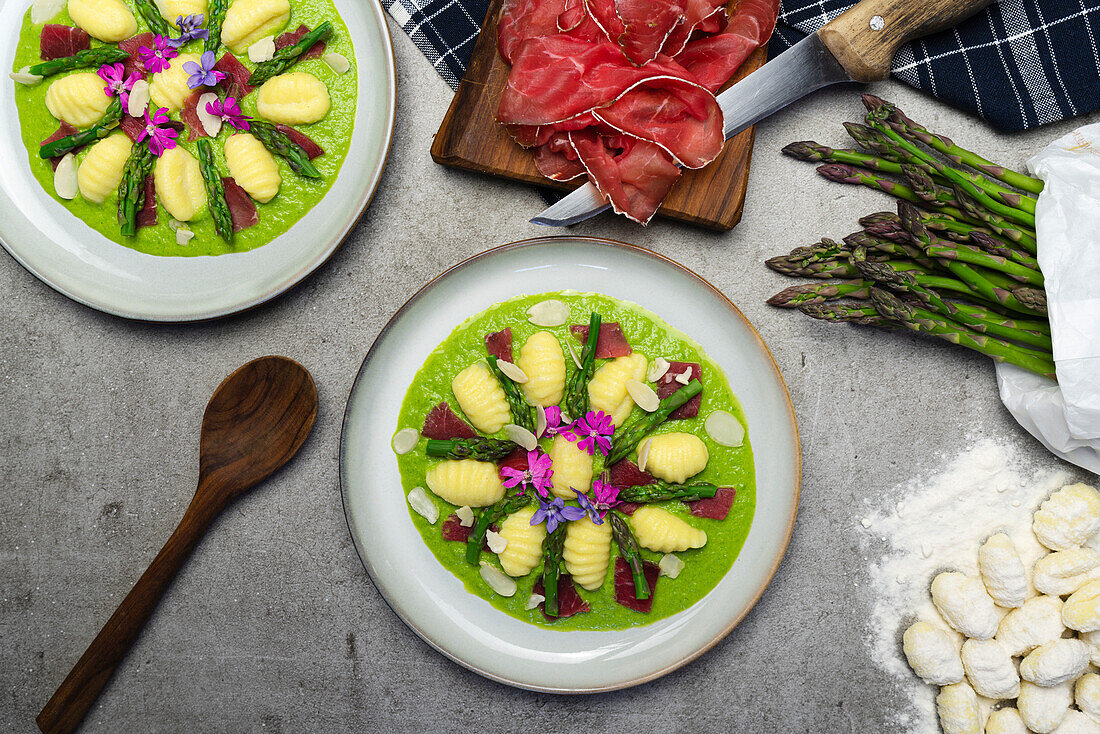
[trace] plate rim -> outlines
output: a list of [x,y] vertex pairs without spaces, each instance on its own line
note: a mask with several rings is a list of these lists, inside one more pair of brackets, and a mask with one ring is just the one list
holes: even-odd
[[373,180],[362,195],[357,211],[326,251],[322,252],[316,261],[262,295],[234,305],[206,311],[197,315],[153,317],[123,308],[116,308],[76,293],[58,283],[52,282],[46,274],[41,273],[22,257],[0,236],[0,245],[18,265],[52,290],[81,305],[99,312],[140,323],[163,324],[186,324],[207,322],[251,311],[285,294],[306,280],[333,257],[362,219],[376,194],[391,153],[396,119],[397,84],[396,59],[392,36],[387,20],[387,16],[379,0],[370,0],[369,5],[378,24],[383,30],[382,36],[388,59],[388,86],[386,128],[384,139],[384,153],[376,171],[372,175]]
[[[449,267],[417,290],[394,314],[381,329],[366,353],[349,391],[342,418],[339,446],[339,475],[341,502],[346,525],[357,555],[379,595],[403,623],[433,649],[464,668],[493,681],[529,691],[557,694],[593,694],[625,689],[660,678],[690,663],[708,651],[730,634],[756,605],[774,578],[786,554],[792,537],[800,503],[802,475],[802,453],[797,418],[788,387],[774,356],[752,323],[724,293],[692,269],[662,254],[644,247],[608,238],[594,236],[550,235],[514,241],[479,252]],[[485,258],[508,251],[551,243],[563,240],[585,242],[621,249],[653,259],[682,271],[718,297],[747,327],[770,362],[782,388],[793,437],[794,455],[794,496],[782,543],[763,581],[754,592],[750,603],[721,630],[696,650],[673,663],[653,672],[606,685],[572,688],[534,685],[483,669],[464,660],[435,643],[392,603],[375,579],[375,575],[363,552],[349,518],[347,464],[345,459],[350,408],[366,369],[378,344],[402,314],[440,280]]]

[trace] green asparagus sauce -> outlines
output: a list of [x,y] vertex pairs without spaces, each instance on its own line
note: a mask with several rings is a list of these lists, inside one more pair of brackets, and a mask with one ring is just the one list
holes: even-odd
[[[647,624],[686,609],[706,595],[730,569],[749,532],[755,508],[755,483],[752,452],[747,438],[740,448],[726,448],[713,441],[704,430],[704,418],[714,410],[727,410],[746,425],[743,413],[722,372],[691,339],[636,305],[591,293],[562,292],[519,297],[495,306],[461,324],[429,357],[415,376],[403,403],[397,429],[421,429],[426,412],[443,400],[462,415],[449,386],[453,377],[471,363],[486,358],[484,335],[511,326],[515,355],[530,335],[544,329],[527,321],[527,308],[550,297],[562,300],[570,306],[570,318],[564,326],[546,329],[558,337],[565,351],[568,375],[575,369],[564,342],[573,339],[568,324],[588,324],[590,312],[600,312],[604,322],[619,322],[631,346],[651,361],[657,358],[701,363],[703,390],[698,418],[664,422],[653,434],[681,431],[695,434],[705,442],[711,458],[705,470],[691,480],[735,487],[736,499],[726,520],[695,518],[680,501],[656,503],[707,533],[708,541],[703,548],[676,553],[686,564],[677,579],[662,576],[657,583],[652,610],[648,613],[636,612],[614,602],[614,566],[618,552],[612,540],[611,560],[603,587],[591,592],[576,587],[592,610],[549,623],[538,609],[527,611],[524,607],[541,572],[541,563],[526,577],[516,579],[519,589],[510,599],[495,594],[480,576],[479,568],[464,561],[465,543],[442,540],[440,525],[457,508],[428,493],[440,510],[440,519],[433,525],[410,509],[411,520],[440,563],[456,575],[469,591],[512,617],[558,630],[591,630],[620,629]],[[422,438],[411,452],[396,457],[406,495],[414,486],[426,487],[425,473],[437,460],[425,456],[426,439]],[[641,550],[647,560],[659,561],[662,554]],[[495,555],[485,550],[481,557],[499,567]],[[596,452],[595,476],[602,470],[602,456]],[[542,439],[542,448],[548,451],[551,441]],[[632,418],[642,412],[635,407]],[[579,354],[582,345],[574,340]],[[608,360],[597,360],[597,367]]]
[[[99,205],[80,198],[65,201],[55,194],[52,164],[38,155],[40,143],[56,131],[59,123],[47,110],[44,99],[50,83],[66,74],[48,77],[33,87],[12,82],[24,140],[31,170],[45,191],[90,227],[115,242],[147,254],[165,256],[219,255],[250,250],[272,241],[319,203],[335,180],[346,155],[353,130],[356,105],[357,74],[354,52],[348,31],[330,0],[294,0],[288,25],[275,33],[293,30],[303,23],[312,28],[327,20],[335,27],[326,49],[344,55],[352,65],[344,75],[334,72],[321,58],[302,60],[288,70],[310,72],[328,87],[332,107],[326,117],[314,124],[294,126],[322,146],[326,153],[312,161],[324,177],[315,181],[295,175],[285,160],[276,156],[282,180],[279,192],[268,204],[256,203],[259,219],[256,225],[236,233],[231,244],[217,234],[207,206],[186,224],[196,235],[186,246],[177,244],[175,231],[168,224],[171,215],[158,204],[158,224],[140,229],[134,237],[121,236],[117,219],[118,194],[112,193]],[[31,24],[29,9],[24,18],[13,70],[40,62],[39,41],[42,25]],[[228,176],[222,144],[236,130],[226,123],[212,145],[220,174]],[[244,115],[256,117],[255,91],[239,102]],[[197,38],[180,49],[180,53],[203,54],[203,41]],[[177,140],[197,159],[195,143],[186,141],[187,131],[181,132]],[[65,9],[48,22],[74,25]],[[135,11],[139,34],[149,29],[146,21]],[[250,70],[256,67],[245,54],[237,57]],[[94,67],[67,73],[96,72]],[[216,55],[220,58],[228,49],[222,45]],[[92,48],[113,44],[104,44],[93,39]],[[179,121],[179,112],[170,116]]]

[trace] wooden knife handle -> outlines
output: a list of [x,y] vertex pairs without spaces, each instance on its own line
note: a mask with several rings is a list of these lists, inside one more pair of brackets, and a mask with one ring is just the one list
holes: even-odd
[[915,38],[952,27],[990,4],[994,0],[863,0],[819,30],[819,37],[854,80],[864,82],[877,81],[887,77],[894,54],[901,45]]

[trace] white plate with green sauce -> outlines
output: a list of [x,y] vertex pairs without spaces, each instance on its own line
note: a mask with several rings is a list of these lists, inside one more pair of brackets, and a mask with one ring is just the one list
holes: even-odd
[[[708,282],[676,263],[642,248],[595,238],[548,237],[497,247],[452,268],[419,291],[394,316],[369,351],[352,390],[345,415],[341,449],[341,485],[346,518],[358,552],[375,585],[396,613],[424,640],[451,659],[488,678],[527,689],[560,693],[598,692],[623,688],[657,678],[693,660],[728,634],[758,600],[777,569],[792,532],[798,504],[801,464],[797,427],[786,386],[765,344],[737,308]],[[499,311],[510,314],[528,303],[518,297],[561,291],[579,292],[572,317],[594,304],[611,309],[626,301],[656,315],[674,337],[683,335],[726,376],[752,448],[726,466],[748,466],[747,512],[731,513],[729,538],[715,533],[737,555],[729,570],[702,555],[707,547],[686,554],[688,564],[678,578],[658,581],[653,617],[634,612],[636,621],[605,604],[607,624],[576,623],[584,614],[547,625],[524,615],[522,602],[529,594],[530,580],[520,579],[519,605],[499,603],[479,586],[477,576],[446,567],[448,550],[432,540],[444,517],[432,527],[410,512],[401,475],[416,476],[417,465],[403,456],[401,469],[390,443],[398,427],[411,423],[424,406],[410,386],[424,363],[435,364],[455,350],[457,359],[468,334],[457,326],[477,315],[471,326],[479,331]],[[690,586],[691,563],[700,572],[720,571],[701,591]],[[661,595],[681,590],[690,606],[670,610]],[[443,389],[426,380],[423,392]]]
[[[378,3],[349,0],[290,0],[291,18],[276,34],[330,20],[335,29],[327,47],[349,59],[351,69],[339,74],[319,58],[307,58],[290,69],[314,74],[328,86],[333,108],[323,120],[299,128],[322,145],[326,153],[313,161],[324,177],[318,184],[298,178],[281,159],[282,187],[271,202],[257,204],[259,224],[235,234],[233,246],[217,238],[210,215],[202,211],[191,224],[196,236],[185,247],[176,245],[162,201],[158,227],[138,231],[137,239],[127,241],[118,232],[112,214],[118,203],[113,192],[98,211],[80,196],[68,202],[54,192],[48,162],[35,158],[44,130],[58,125],[46,109],[36,110],[52,77],[31,88],[18,85],[4,74],[0,110],[4,120],[17,121],[0,132],[0,204],[0,243],[27,270],[61,293],[85,305],[123,317],[153,321],[178,322],[216,318],[254,307],[288,290],[326,262],[357,223],[373,195],[386,161],[394,124],[396,82],[393,50],[382,7]],[[33,47],[43,23],[31,23],[26,0],[0,4],[0,58],[14,71],[38,60]],[[215,158],[225,176],[224,133],[214,141]],[[241,103],[246,115],[255,115],[255,91]],[[74,25],[65,8],[47,22]],[[178,139],[194,154],[185,130]],[[249,69],[253,67],[246,54],[236,54]],[[138,33],[147,29],[144,20],[138,15]],[[186,47],[181,52],[202,52],[200,40],[197,49]]]

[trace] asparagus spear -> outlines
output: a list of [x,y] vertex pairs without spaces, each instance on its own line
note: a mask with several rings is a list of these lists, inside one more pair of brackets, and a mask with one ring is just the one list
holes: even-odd
[[784,147],[781,152],[789,156],[803,161],[812,162],[838,163],[859,166],[875,171],[897,175],[902,173],[902,166],[897,162],[881,157],[853,150],[835,149],[810,141],[801,141],[792,143]]
[[816,262],[832,261],[847,256],[849,248],[843,244],[827,238],[822,238],[820,242],[814,245],[806,247],[796,247],[786,257],[791,263],[796,263],[802,267],[806,267]]
[[258,86],[275,76],[282,73],[293,64],[315,44],[328,38],[333,33],[333,25],[328,21],[324,21],[315,28],[304,35],[296,43],[277,50],[272,59],[259,63],[250,76],[247,82],[249,86]]
[[999,235],[1019,245],[1033,256],[1037,253],[1037,242],[1034,229],[1028,229],[995,216],[980,206],[962,191],[956,191],[956,198],[967,215],[979,223],[983,223]]
[[144,206],[145,192],[144,182],[153,167],[154,157],[147,145],[138,143],[132,146],[130,155],[125,164],[118,190],[118,220],[120,224],[120,231],[123,236],[135,236],[137,231],[136,220],[137,213]]
[[942,259],[956,260],[1003,272],[1018,281],[1040,287],[1044,285],[1044,276],[1036,270],[999,255],[995,255],[984,251],[979,248],[970,246],[960,243],[949,243],[945,240],[933,239],[930,244],[925,247],[925,253],[931,257]]
[[601,316],[597,313],[591,313],[588,336],[586,343],[579,358],[581,365],[573,374],[567,383],[562,404],[567,414],[574,418],[581,418],[587,413],[589,405],[588,384],[594,368],[596,350],[601,321]]
[[503,459],[513,452],[518,446],[512,441],[482,437],[443,440],[431,439],[427,442],[426,453],[429,457],[457,459],[471,459],[487,462],[494,462]]
[[258,139],[269,151],[284,158],[295,173],[307,178],[319,179],[323,178],[321,174],[310,161],[307,153],[284,133],[278,130],[272,123],[256,120],[250,120],[248,132]]
[[869,297],[868,283],[861,279],[819,283],[808,283],[790,287],[774,295],[766,301],[769,305],[786,308],[799,307],[808,304],[814,304],[846,297],[865,299]]
[[152,0],[134,0],[135,8],[139,14],[145,21],[152,32],[168,38],[170,35],[170,27]]
[[221,44],[221,30],[225,15],[229,5],[230,0],[209,0],[206,22],[207,22],[208,35],[204,43],[204,52],[216,52],[219,48]]
[[880,315],[877,309],[872,305],[855,305],[839,303],[822,303],[820,304],[806,304],[799,307],[802,312],[815,319],[836,322],[848,322],[863,325],[886,325],[890,321]]
[[554,618],[559,616],[559,608],[558,585],[561,574],[561,568],[566,530],[566,525],[562,524],[552,533],[548,534],[543,542],[543,567],[544,609],[546,616]]
[[41,158],[46,159],[64,155],[81,146],[94,142],[107,136],[117,126],[122,114],[122,108],[121,101],[116,97],[107,108],[102,118],[89,128],[58,139],[40,146],[39,154]]
[[[871,171],[844,164],[825,164],[816,169],[818,173],[830,180],[840,183],[861,185],[881,191],[904,201],[925,206],[931,205],[915,193],[910,187],[892,180],[884,178]],[[983,223],[951,204],[939,204],[935,208],[939,211],[949,215],[956,219],[978,225]]]
[[688,502],[714,497],[718,488],[715,484],[705,483],[675,485],[660,481],[650,484],[624,488],[619,491],[618,499],[624,502],[643,503],[656,502],[670,500],[677,500]]
[[1015,248],[1004,239],[985,231],[974,229],[969,236],[969,241],[978,247],[988,252],[1005,257],[1034,270],[1040,270],[1037,259]]
[[1036,332],[1049,336],[1051,332],[1049,321],[1021,319],[1014,315],[1010,317],[991,308],[984,306],[957,301],[952,301],[951,305],[963,312],[977,317],[985,321],[999,321],[1005,325],[1015,328]]
[[514,423],[534,433],[535,429],[535,422],[531,407],[527,402],[520,386],[504,374],[500,369],[498,363],[499,359],[494,355],[490,355],[487,360],[490,369],[497,378],[504,392],[511,411]]
[[28,69],[29,73],[43,77],[47,77],[60,73],[81,68],[95,67],[123,61],[129,57],[129,53],[113,46],[106,46],[98,48],[84,50],[70,56],[48,60],[32,65]]
[[619,549],[619,554],[630,566],[634,583],[635,597],[639,600],[649,599],[650,591],[648,583],[645,577],[643,561],[638,544],[625,518],[618,512],[612,511],[608,514],[613,536]]
[[232,242],[234,231],[229,207],[225,197],[224,186],[216,166],[212,146],[208,138],[199,138],[196,142],[200,166],[204,181],[210,211],[218,234],[228,242]]
[[479,560],[486,533],[490,525],[528,505],[532,499],[529,493],[522,493],[509,496],[488,507],[481,509],[469,536],[467,542],[465,557],[470,564],[477,565]]
[[766,261],[766,265],[777,272],[788,275],[809,277],[823,279],[838,278],[851,278],[858,277],[858,273],[850,263],[842,261],[822,261],[813,263],[807,266],[803,266],[797,262],[792,262],[788,256],[777,256]]
[[674,411],[702,391],[702,382],[693,379],[675,392],[661,400],[658,408],[654,412],[641,415],[617,430],[612,438],[612,447],[605,462],[605,466],[611,466],[628,455],[638,444],[648,434]]

